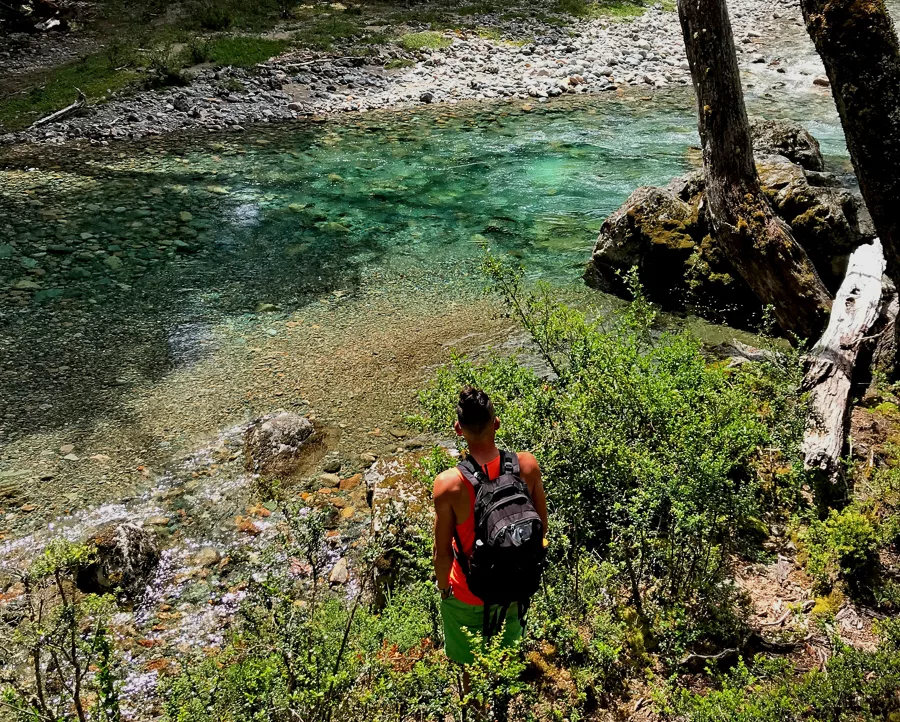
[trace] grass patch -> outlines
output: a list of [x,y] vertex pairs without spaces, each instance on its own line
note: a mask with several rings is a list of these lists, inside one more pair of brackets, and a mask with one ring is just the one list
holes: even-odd
[[480,38],[497,42],[503,41],[503,35],[498,29],[481,27],[476,29],[476,33]]
[[414,60],[404,58],[403,58],[389,60],[383,67],[388,70],[403,69],[411,67],[416,64]]
[[399,39],[398,44],[405,49],[411,51],[427,49],[434,50],[451,46],[451,40],[434,31],[425,31],[404,35]]
[[29,90],[9,95],[0,99],[0,127],[7,132],[21,130],[40,118],[69,105],[78,98],[78,88],[84,92],[89,101],[94,101],[110,92],[118,90],[133,83],[138,77],[135,72],[127,69],[118,70],[113,67],[104,53],[97,53],[34,76]]
[[308,26],[296,32],[294,36],[295,41],[306,47],[324,50],[330,49],[335,41],[348,40],[364,33],[358,21],[336,16],[329,16],[320,18],[311,22]]
[[459,15],[463,16],[484,15],[500,11],[505,8],[505,4],[490,2],[479,2],[459,7],[455,12]]
[[194,63],[209,62],[224,66],[251,67],[281,53],[288,45],[288,41],[254,37],[226,37],[211,40],[191,46],[187,49],[189,54],[189,60]]
[[593,18],[610,17],[622,19],[633,18],[643,14],[647,10],[647,6],[640,2],[631,2],[619,0],[602,0],[598,2],[593,2],[589,0],[557,0],[554,6],[555,12],[581,18]]

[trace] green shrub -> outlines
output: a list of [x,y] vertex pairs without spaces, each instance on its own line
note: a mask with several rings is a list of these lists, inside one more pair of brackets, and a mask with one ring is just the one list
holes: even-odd
[[188,85],[189,81],[182,72],[182,59],[173,49],[172,45],[166,45],[150,51],[147,62],[149,74],[146,82],[150,87],[157,88]]
[[[734,618],[726,614],[738,597],[726,580],[730,556],[744,547],[738,531],[760,516],[761,483],[753,468],[760,451],[778,442],[779,422],[762,410],[762,401],[753,393],[762,369],[746,375],[706,363],[699,342],[687,333],[657,333],[653,328],[655,314],[639,293],[627,311],[591,322],[582,313],[555,301],[547,287],[525,288],[520,274],[489,256],[485,265],[510,312],[523,324],[550,375],[543,377],[517,359],[498,359],[477,365],[457,357],[419,397],[425,413],[416,420],[423,428],[440,433],[451,428],[457,391],[464,384],[480,385],[492,396],[502,422],[499,435],[501,445],[532,450],[541,462],[549,500],[575,546],[598,551],[616,566],[619,584],[630,591],[630,602],[642,618],[660,620],[669,632],[686,625],[697,633],[700,619],[733,634]],[[785,456],[796,446],[795,439],[783,439]],[[796,388],[782,391],[796,399]]]
[[164,690],[167,719],[180,722],[231,722],[280,719],[357,720],[362,709],[369,720],[431,719],[437,710],[452,708],[450,667],[440,650],[439,608],[436,593],[423,571],[401,575],[404,581],[386,595],[386,605],[378,614],[368,606],[374,570],[390,551],[404,544],[409,533],[387,521],[377,535],[363,539],[356,558],[360,587],[352,598],[330,589],[325,574],[332,561],[327,553],[325,527],[331,510],[303,510],[282,503],[285,526],[248,588],[248,598],[241,608],[238,628],[226,649],[216,657],[196,665],[188,663]]
[[431,31],[425,31],[403,35],[398,41],[398,44],[406,50],[414,51],[426,49],[435,50],[448,47],[452,44],[450,40],[437,32]]
[[663,706],[669,717],[696,722],[838,722],[892,720],[900,713],[900,629],[895,621],[882,626],[882,640],[877,651],[867,652],[840,644],[824,670],[816,670],[800,675],[788,661],[759,658],[750,667],[741,661],[736,669],[722,678],[716,688],[705,694],[683,689],[670,690],[668,699]]
[[841,580],[846,581],[852,593],[858,593],[868,583],[877,567],[878,536],[875,525],[868,516],[860,512],[854,504],[841,511],[832,510],[824,521],[813,519],[799,537],[807,571],[813,579],[819,591],[827,592]]
[[120,722],[118,661],[109,630],[109,621],[115,610],[115,599],[110,595],[82,594],[75,584],[78,570],[91,562],[96,552],[93,548],[57,539],[23,572],[7,572],[13,579],[0,578],[0,585],[13,580],[22,590],[18,599],[0,608],[0,707],[12,716],[2,718],[16,721],[89,719],[101,722]]
[[231,27],[234,21],[234,12],[228,0],[194,0],[189,6],[189,14],[201,28],[214,31],[223,31]]

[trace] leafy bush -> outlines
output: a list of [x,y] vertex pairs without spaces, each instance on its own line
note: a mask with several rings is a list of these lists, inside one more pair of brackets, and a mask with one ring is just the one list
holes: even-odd
[[15,722],[31,722],[35,720],[69,720],[75,717],[103,722],[120,722],[116,653],[108,630],[109,620],[115,609],[114,597],[106,595],[82,594],[75,585],[77,570],[92,561],[94,550],[87,546],[72,544],[61,539],[50,544],[25,573],[10,573],[20,590],[20,602],[0,609],[0,707],[5,707]]
[[281,505],[287,521],[260,572],[254,577],[241,611],[239,628],[226,650],[212,660],[186,666],[165,691],[168,719],[186,722],[297,719],[358,720],[360,710],[373,720],[431,719],[436,710],[452,707],[450,666],[440,652],[438,605],[434,588],[418,579],[388,594],[385,608],[378,614],[367,607],[375,565],[396,541],[399,530],[388,528],[366,540],[358,557],[360,589],[349,599],[330,590],[324,574],[331,561],[325,543],[325,525],[329,510],[303,510]]
[[[673,633],[688,626],[696,637],[700,620],[713,626],[715,634],[736,635],[732,610],[737,596],[726,578],[730,556],[741,549],[741,531],[760,516],[761,482],[753,469],[761,450],[781,443],[788,458],[796,447],[792,432],[771,416],[754,390],[765,371],[733,371],[706,363],[698,340],[685,333],[656,332],[654,313],[635,285],[636,299],[625,312],[595,321],[555,300],[545,285],[529,291],[519,272],[488,256],[485,267],[509,310],[525,327],[547,373],[540,374],[521,359],[495,359],[479,365],[457,357],[419,397],[425,413],[416,420],[423,428],[444,434],[452,423],[457,392],[463,384],[477,385],[491,394],[503,424],[498,435],[503,446],[533,450],[542,464],[548,497],[575,549],[597,550],[615,566],[617,583],[626,590],[638,615]],[[798,402],[796,389],[773,380],[767,389],[784,407]]]
[[227,30],[234,23],[234,13],[230,3],[225,0],[194,0],[189,9],[190,15],[200,27],[207,30],[218,31]]
[[178,53],[174,52],[172,45],[165,45],[151,50],[148,56],[147,65],[149,71],[148,86],[157,88],[186,85],[190,83],[182,72],[182,64]]
[[669,698],[663,705],[670,716],[693,722],[796,722],[811,720],[823,722],[841,722],[895,719],[900,712],[900,629],[895,620],[882,625],[882,642],[876,652],[866,652],[840,644],[823,671],[815,670],[799,676],[794,668],[785,660],[771,661],[760,656],[751,667],[742,662],[730,673],[721,679],[718,687],[704,695],[685,689],[671,689]]
[[832,510],[824,521],[813,519],[800,536],[805,567],[820,591],[828,591],[841,580],[847,583],[851,592],[856,593],[861,591],[877,568],[878,535],[873,521],[853,504],[840,511]]

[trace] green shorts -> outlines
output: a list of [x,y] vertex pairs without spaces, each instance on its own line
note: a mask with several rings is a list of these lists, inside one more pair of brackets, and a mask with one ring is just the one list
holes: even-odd
[[[441,609],[445,642],[445,652],[450,659],[461,664],[468,664],[474,661],[469,637],[463,630],[464,628],[481,639],[484,623],[484,606],[472,605],[462,602],[452,596],[441,602]],[[512,604],[506,616],[502,632],[502,647],[509,647],[522,637],[522,628],[519,620],[517,604]]]

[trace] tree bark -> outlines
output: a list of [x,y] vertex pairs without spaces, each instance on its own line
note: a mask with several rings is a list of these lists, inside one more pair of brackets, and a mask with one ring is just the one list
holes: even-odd
[[883,244],[888,276],[900,280],[900,216],[896,207],[900,197],[900,43],[883,0],[800,0],[808,32],[825,66],[863,197],[874,221],[875,229]]
[[840,469],[840,459],[846,437],[849,418],[851,385],[858,355],[864,343],[871,340],[869,333],[875,326],[884,307],[883,301],[885,260],[881,243],[876,238],[871,244],[861,246],[851,255],[846,276],[839,289],[827,328],[809,355],[809,365],[804,381],[804,388],[810,392],[810,417],[803,443],[803,450],[806,468],[821,471],[831,482],[837,479]]
[[800,338],[817,337],[825,325],[831,302],[830,296],[803,248],[794,239],[788,226],[775,216],[761,189],[754,161],[748,120],[744,103],[731,25],[724,0],[679,0],[678,9],[698,105],[699,127],[706,177],[706,197],[715,238],[729,261],[763,303],[772,306],[776,319],[784,331]]

